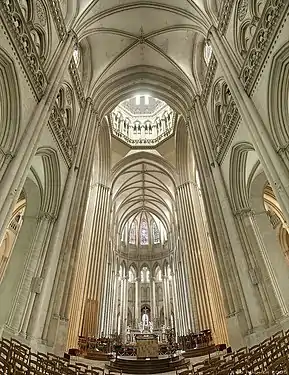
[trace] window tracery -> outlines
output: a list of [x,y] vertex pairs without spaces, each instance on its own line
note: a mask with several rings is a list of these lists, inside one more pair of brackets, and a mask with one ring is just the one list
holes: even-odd
[[239,0],[236,6],[235,11],[235,28],[234,26],[235,34],[235,38],[237,50],[244,59],[248,51],[253,38],[256,31],[257,26],[265,5],[265,0],[259,0],[252,2],[247,1],[249,0]]
[[133,223],[131,225],[129,236],[129,243],[132,244],[136,244],[136,223],[134,220]]
[[160,242],[160,234],[159,230],[155,221],[153,221],[152,223],[152,227],[153,243],[155,244],[159,244]]
[[147,221],[145,217],[143,217],[141,222],[140,229],[140,244],[143,245],[148,245],[149,241],[148,234],[148,225]]

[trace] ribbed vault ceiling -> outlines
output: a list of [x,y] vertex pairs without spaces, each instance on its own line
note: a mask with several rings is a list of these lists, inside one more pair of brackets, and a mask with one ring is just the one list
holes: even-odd
[[[144,79],[147,72],[152,69],[164,72],[168,77],[172,75],[176,77],[186,86],[192,95],[196,90],[196,86],[193,71],[193,48],[197,34],[201,34],[205,37],[211,24],[208,16],[204,11],[206,3],[210,0],[160,0],[156,1],[110,0],[87,1],[81,0],[79,4],[78,14],[73,27],[76,31],[81,42],[89,46],[89,53],[90,67],[86,73],[90,75],[88,92],[95,98],[104,87],[108,81],[126,71],[128,80],[135,69],[142,69]],[[115,96],[116,105],[119,99]]]
[[113,189],[113,201],[115,204],[117,223],[120,232],[122,227],[126,222],[131,220],[135,215],[143,210],[155,215],[161,220],[168,232],[173,213],[174,203],[174,182],[167,172],[156,165],[145,161],[141,161],[124,169],[119,175],[114,182]]
[[[84,77],[86,94],[92,97],[101,118],[108,115],[120,102],[135,95],[146,94],[165,101],[176,113],[186,116],[194,96],[199,90],[193,63],[197,60],[193,53],[198,43],[205,38],[212,23],[211,3],[217,4],[218,0],[78,0],[73,21],[71,25],[78,35],[82,53],[82,76]],[[144,160],[134,153],[135,163],[124,166],[116,178],[112,178],[113,184],[112,192],[118,230],[119,234],[125,222],[132,219],[142,209],[158,217],[169,232],[174,214],[174,196],[175,188],[173,180],[173,173],[168,173],[161,165]],[[167,163],[164,157],[163,164]]]

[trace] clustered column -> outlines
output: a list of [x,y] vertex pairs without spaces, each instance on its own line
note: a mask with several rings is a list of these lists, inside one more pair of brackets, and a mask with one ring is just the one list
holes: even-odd
[[84,315],[82,331],[90,335],[100,336],[100,320],[101,302],[103,297],[106,255],[105,257],[105,251],[107,251],[108,242],[109,222],[110,198],[110,189],[106,186],[100,183],[96,183],[92,188],[96,190],[95,195],[95,208],[93,218],[92,236],[90,245],[88,263],[85,287],[86,291],[86,295],[84,303]]
[[209,308],[208,292],[206,282],[204,278],[204,266],[201,251],[202,251],[197,229],[196,222],[195,213],[192,200],[192,187],[190,182],[186,182],[178,187],[177,196],[177,200],[179,208],[180,221],[182,225],[182,232],[184,240],[184,248],[186,273],[189,275],[189,292],[188,297],[192,310],[193,321],[191,327],[195,331],[199,331],[203,329],[207,329],[211,327]]

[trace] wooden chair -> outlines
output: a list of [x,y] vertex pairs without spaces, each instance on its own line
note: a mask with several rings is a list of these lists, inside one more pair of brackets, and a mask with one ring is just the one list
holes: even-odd
[[11,364],[2,357],[0,357],[0,373],[4,375],[8,375],[12,374],[12,368]]
[[[104,368],[97,367],[95,366],[91,366],[91,369],[98,373],[100,375],[104,375],[104,370],[105,372]],[[110,373],[113,374],[120,374],[116,372],[117,373],[113,372],[109,372],[110,375]],[[122,374],[122,373],[123,372],[119,373]]]

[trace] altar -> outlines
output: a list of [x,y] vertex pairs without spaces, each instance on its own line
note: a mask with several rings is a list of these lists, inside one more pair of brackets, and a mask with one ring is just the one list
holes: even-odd
[[139,334],[135,336],[137,349],[136,354],[137,352],[137,357],[138,359],[149,358],[158,358],[159,354],[159,349],[158,336],[154,334]]

